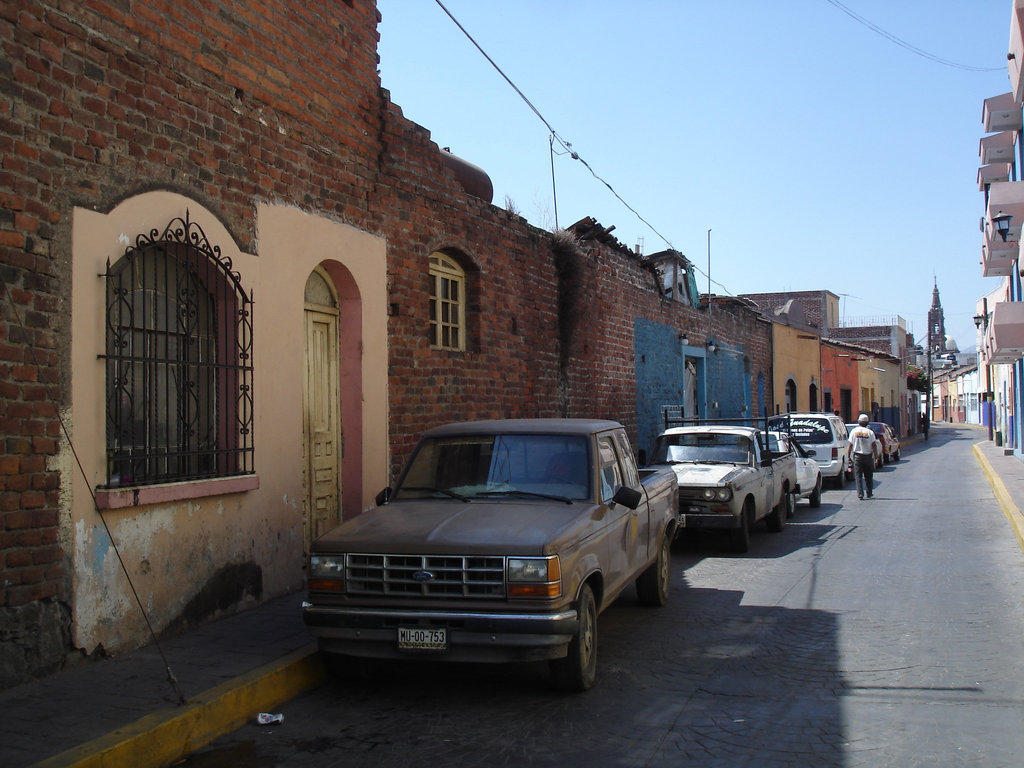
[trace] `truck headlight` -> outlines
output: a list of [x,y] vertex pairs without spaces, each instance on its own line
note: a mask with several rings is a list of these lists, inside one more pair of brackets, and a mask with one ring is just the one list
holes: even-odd
[[732,497],[732,490],[728,487],[713,487],[703,489],[702,495],[704,500],[709,501],[729,501]]
[[325,554],[321,555],[313,554],[309,559],[307,586],[309,591],[345,592],[345,554]]
[[561,595],[561,585],[560,564],[557,556],[542,558],[508,558],[507,565],[508,597],[553,598]]

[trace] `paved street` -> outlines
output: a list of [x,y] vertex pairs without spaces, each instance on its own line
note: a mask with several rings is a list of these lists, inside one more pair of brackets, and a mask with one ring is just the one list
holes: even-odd
[[826,492],[819,510],[802,503],[782,534],[756,532],[749,555],[731,555],[726,541],[707,534],[679,543],[674,552],[673,593],[666,609],[640,608],[631,590],[600,617],[598,685],[587,694],[562,696],[548,689],[545,666],[469,667],[394,665],[368,683],[331,682],[280,707],[285,723],[268,727],[247,725],[185,761],[186,766],[679,766],[801,766],[853,768],[857,766],[1019,766],[1024,752],[1024,556],[971,450],[982,432],[942,425],[933,428],[930,441],[907,446],[903,460],[876,473],[876,499],[858,502],[853,486]]

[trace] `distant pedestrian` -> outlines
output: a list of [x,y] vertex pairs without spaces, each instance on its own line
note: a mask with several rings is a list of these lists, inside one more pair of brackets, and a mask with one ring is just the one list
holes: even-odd
[[874,431],[868,426],[870,419],[868,415],[861,413],[858,419],[858,426],[851,430],[848,437],[847,458],[853,465],[858,499],[873,498],[873,472],[875,467],[880,446]]
[[929,415],[926,411],[923,415],[922,427],[923,429],[924,439],[928,440],[929,426]]

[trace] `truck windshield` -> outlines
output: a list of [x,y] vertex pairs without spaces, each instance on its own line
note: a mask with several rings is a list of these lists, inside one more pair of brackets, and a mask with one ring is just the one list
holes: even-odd
[[659,437],[654,450],[652,464],[688,463],[749,463],[751,459],[751,443],[749,438],[741,435],[710,433],[692,433],[688,434],[667,434]]
[[591,499],[592,484],[589,471],[588,442],[584,436],[502,434],[426,439],[420,445],[394,498],[399,499],[441,498],[472,499],[511,499],[541,496],[573,500]]

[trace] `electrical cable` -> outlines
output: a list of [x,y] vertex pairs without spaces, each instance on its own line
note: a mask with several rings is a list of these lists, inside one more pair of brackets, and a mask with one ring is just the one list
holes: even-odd
[[[594,178],[605,186],[612,194],[617,199],[669,247],[672,252],[682,255],[669,239],[663,235],[632,206],[580,156],[571,143],[563,139],[539,110],[504,72],[446,7],[441,0],[435,0],[436,3],[474,46],[549,130],[550,138],[558,143],[572,159],[581,162]],[[712,281],[709,274],[704,273],[696,264],[687,260],[695,271],[708,279],[730,296],[736,296],[718,281]]]
[[[572,143],[564,140],[538,109],[496,63],[440,0],[434,0],[437,4],[466,37],[541,121],[549,131],[550,139],[558,142],[572,158],[582,163],[595,179],[606,186],[615,197],[674,252],[682,255],[669,239],[663,235],[633,207],[604,179],[573,149]],[[956,63],[936,56],[909,44],[857,14],[837,0],[825,0],[860,23],[899,46],[934,62],[964,70],[981,72],[998,71],[1002,67],[990,68],[973,67]],[[736,297],[728,288],[719,282],[711,280],[710,274],[706,274],[696,264],[691,262],[691,267],[731,297]]]
[[960,64],[937,56],[910,44],[859,15],[837,0],[824,0],[877,34],[899,46],[917,55],[934,62],[957,69],[976,72],[983,72],[1000,71],[1005,67],[984,68]]
[[674,251],[676,250],[670,241],[663,235],[634,208],[612,187],[610,183],[597,174],[591,166],[579,154],[573,147],[572,143],[564,140],[532,102],[525,95],[476,41],[440,0],[435,0],[436,3],[509,85],[543,123],[551,135],[566,151],[573,159],[579,161],[590,173],[595,179],[601,183],[632,213]]
[[[93,502],[93,506],[101,521],[147,627],[148,631],[164,665],[168,680],[178,699],[179,705],[185,705],[187,701],[170,666],[125,564],[116,541],[97,503],[96,497],[59,408],[56,408],[56,413],[62,432],[67,442]],[[7,287],[6,281],[0,281],[16,322],[21,331],[23,341],[32,363],[37,367],[41,365],[36,357],[34,348],[28,344],[28,333],[17,307]]]

